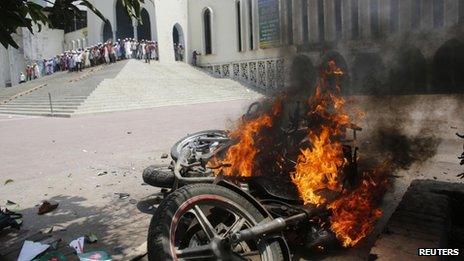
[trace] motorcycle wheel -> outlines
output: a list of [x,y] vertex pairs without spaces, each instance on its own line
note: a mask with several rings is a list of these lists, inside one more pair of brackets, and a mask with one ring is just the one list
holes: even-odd
[[175,161],[178,159],[181,153],[182,149],[189,145],[189,143],[201,137],[215,137],[228,138],[227,133],[223,130],[205,130],[207,131],[202,131],[192,134],[189,135],[180,140],[173,145],[171,149],[171,158]]
[[265,219],[258,209],[247,200],[238,194],[226,188],[217,185],[207,184],[196,184],[183,187],[171,194],[161,203],[151,221],[147,238],[148,248],[148,259],[152,261],[157,260],[253,260],[275,261],[284,260],[280,244],[275,239],[259,240],[251,240],[227,247],[221,247],[220,240],[230,234],[256,225]]
[[169,168],[164,165],[152,165],[146,168],[145,168],[142,175],[143,179],[144,182],[152,186],[162,188],[172,188],[175,180],[175,176],[172,170],[169,169]]

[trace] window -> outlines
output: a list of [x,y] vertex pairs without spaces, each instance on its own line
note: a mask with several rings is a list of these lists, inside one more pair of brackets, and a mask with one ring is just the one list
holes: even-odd
[[324,7],[324,0],[318,0],[317,10],[318,12],[318,22],[319,34],[319,38],[320,42],[324,42],[325,40],[325,26]]
[[433,0],[433,24],[434,28],[439,28],[444,26],[444,1],[442,0]]
[[302,3],[302,18],[301,16],[302,22],[302,29],[303,43],[308,43],[309,41],[309,35],[308,12],[308,0],[303,0]]
[[398,31],[399,29],[399,0],[390,0],[390,32],[394,33]]
[[421,0],[414,0],[412,1],[411,16],[411,28],[414,30],[416,30],[420,28],[421,16]]
[[238,43],[238,51],[240,52],[243,50],[242,45],[242,39],[241,22],[241,5],[240,1],[237,1],[236,4],[236,9],[237,21],[237,25]]
[[249,46],[250,50],[254,50],[254,33],[253,16],[253,11],[252,0],[248,0],[248,8],[249,26]]
[[204,34],[204,38],[205,54],[212,54],[212,39],[211,24],[212,24],[211,20],[212,16],[211,9],[207,8],[208,9],[205,9],[203,14]]
[[294,0],[288,0],[286,1],[287,17],[287,32],[288,44],[291,45],[294,43],[293,40],[293,5],[292,1]]
[[337,39],[341,39],[342,37],[342,5],[341,7],[342,1],[340,0],[335,0],[334,4],[335,18],[335,25],[336,37]]
[[359,37],[359,11],[358,0],[351,0],[351,29],[352,39],[358,39]]
[[373,38],[377,38],[380,36],[379,19],[379,0],[370,0],[370,22],[371,34]]

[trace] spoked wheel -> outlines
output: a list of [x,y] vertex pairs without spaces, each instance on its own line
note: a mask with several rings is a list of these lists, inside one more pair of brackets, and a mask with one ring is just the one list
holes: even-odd
[[206,130],[189,135],[185,137],[176,143],[171,149],[171,156],[173,160],[177,160],[184,149],[189,147],[194,149],[197,153],[201,153],[205,154],[210,153],[214,151],[229,141],[229,139],[226,132],[222,130]]
[[262,240],[253,240],[232,244],[225,240],[230,234],[252,227],[264,220],[263,215],[248,201],[233,191],[220,186],[208,184],[198,184],[183,187],[170,195],[164,200],[157,210],[151,221],[148,237],[148,254],[149,260],[262,260],[283,260],[282,251],[278,242],[272,239]]

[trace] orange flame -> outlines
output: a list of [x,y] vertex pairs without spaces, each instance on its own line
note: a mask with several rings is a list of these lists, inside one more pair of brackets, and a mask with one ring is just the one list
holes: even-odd
[[[345,247],[354,246],[362,239],[371,233],[374,227],[374,222],[380,217],[381,212],[376,206],[375,199],[382,195],[380,188],[385,188],[385,182],[375,173],[364,173],[359,186],[349,191],[344,187],[344,176],[343,169],[348,162],[344,154],[342,141],[346,135],[346,129],[351,126],[351,118],[345,110],[345,100],[339,95],[340,91],[338,79],[344,75],[343,70],[337,66],[334,61],[329,61],[327,68],[323,71],[314,95],[308,99],[306,115],[307,136],[310,142],[309,147],[301,148],[292,173],[288,173],[305,204],[312,204],[325,207],[331,210],[333,214],[330,219],[330,226],[332,230]],[[260,149],[271,150],[275,147],[263,147],[263,141],[266,137],[263,131],[271,129],[280,119],[282,102],[288,97],[281,96],[274,103],[270,110],[253,119],[242,121],[230,137],[237,142],[229,148],[224,158],[220,160],[232,166],[222,170],[225,175],[236,175],[246,177],[261,175],[258,165]],[[282,154],[274,160],[279,169],[283,169],[282,165],[285,160]],[[356,111],[355,118],[362,116],[362,112]],[[335,88],[330,85],[335,78]],[[265,146],[273,146],[272,142]],[[378,178],[375,182],[373,177]]]
[[280,112],[281,108],[280,100],[276,100],[270,113],[265,113],[254,119],[247,121],[243,121],[234,132],[229,135],[233,140],[237,140],[238,142],[229,148],[225,157],[222,161],[230,164],[230,168],[224,168],[223,173],[228,176],[235,175],[246,177],[250,177],[257,174],[257,170],[254,170],[255,158],[259,151],[256,147],[259,142],[261,137],[258,135],[263,129],[272,127],[273,123],[273,118]]
[[332,210],[331,223],[331,228],[332,230],[342,242],[343,246],[347,247],[354,246],[362,239],[370,234],[374,228],[374,223],[382,214],[381,210],[375,206],[376,200],[376,196],[383,194],[385,188],[387,187],[386,180],[373,181],[372,177],[379,176],[381,175],[377,172],[370,173],[364,173],[364,178],[361,185],[359,187],[329,204],[328,208]]

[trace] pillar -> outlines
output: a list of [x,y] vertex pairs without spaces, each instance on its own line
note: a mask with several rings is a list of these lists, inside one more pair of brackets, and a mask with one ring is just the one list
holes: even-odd
[[325,24],[325,40],[329,42],[335,41],[336,36],[335,35],[335,15],[334,0],[325,0],[324,3],[324,14],[325,20],[324,18]]
[[458,23],[459,11],[459,1],[461,0],[442,0],[445,1],[444,8],[445,27],[449,27],[454,25]]
[[319,42],[318,18],[318,6],[317,8],[318,1],[316,0],[309,0],[308,6],[309,10],[308,9],[309,23],[309,41],[313,43]]
[[390,7],[391,9],[390,1],[380,0],[379,1],[379,26],[380,34],[383,35],[387,35],[390,31]]
[[351,1],[343,0],[345,1],[341,1],[342,3],[342,38],[343,40],[347,40],[351,39]]
[[421,15],[422,17],[421,22],[422,20],[421,28],[427,30],[432,29],[433,27],[433,0],[422,0],[421,7]]
[[399,30],[401,33],[405,33],[410,31],[411,25],[411,1],[409,0],[400,0],[399,3],[400,16],[399,19]]
[[369,0],[359,0],[359,17],[360,21],[359,25],[360,31],[360,38],[365,39],[369,39],[370,37],[370,14],[369,16],[370,10],[370,5]]

